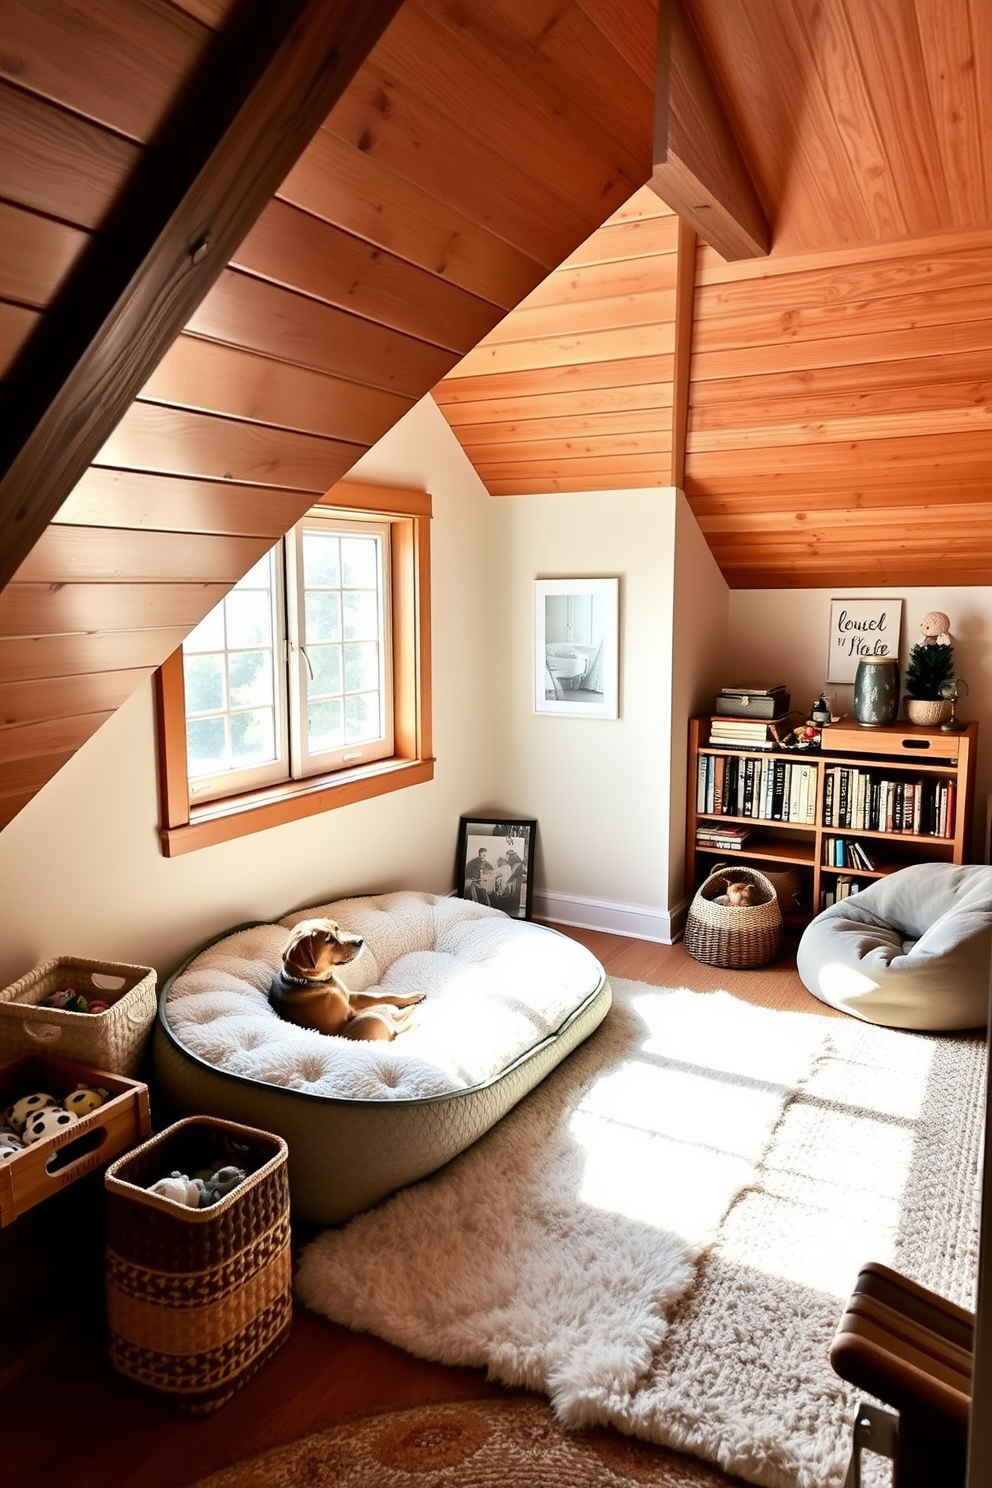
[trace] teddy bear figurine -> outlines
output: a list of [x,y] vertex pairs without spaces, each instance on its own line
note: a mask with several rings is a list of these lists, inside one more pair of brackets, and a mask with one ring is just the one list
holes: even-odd
[[949,617],[942,612],[933,611],[926,614],[921,623],[921,631],[925,645],[938,645],[947,646],[951,644]]
[[200,1203],[201,1207],[206,1207],[218,1202],[245,1180],[247,1175],[244,1169],[233,1166],[224,1166],[203,1179],[203,1189]]

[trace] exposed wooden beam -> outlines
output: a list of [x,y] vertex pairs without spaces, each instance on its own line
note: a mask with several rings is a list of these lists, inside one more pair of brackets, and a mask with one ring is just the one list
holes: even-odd
[[228,261],[401,4],[399,0],[244,0],[179,101],[161,137],[154,140],[114,218],[98,235],[12,369],[5,392],[0,450],[0,589],[9,581]]
[[709,70],[679,0],[660,0],[653,173],[650,184],[657,194],[708,243],[727,260],[761,257],[769,252],[769,231],[759,199],[711,78]]
[[673,363],[673,391],[671,484],[679,489],[684,486],[685,460],[690,388],[690,371],[692,340],[696,260],[696,235],[691,226],[680,216],[678,232],[675,319],[675,339]]

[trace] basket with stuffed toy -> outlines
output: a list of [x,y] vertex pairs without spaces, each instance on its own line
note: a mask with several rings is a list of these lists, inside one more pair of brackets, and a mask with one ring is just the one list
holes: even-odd
[[287,1145],[277,1135],[235,1123],[196,1115],[178,1121],[109,1167],[105,1176],[108,1326],[111,1362],[120,1373],[147,1386],[190,1414],[205,1414],[221,1406],[288,1338],[292,1312]]
[[156,1014],[156,971],[151,967],[62,956],[43,963],[0,992],[0,1060],[23,1054],[51,1054],[128,1076],[135,1075],[149,1041]]
[[751,969],[775,960],[781,951],[783,918],[776,889],[765,874],[753,868],[735,865],[713,871],[696,893],[689,908],[684,938],[685,950],[698,961],[728,969]]

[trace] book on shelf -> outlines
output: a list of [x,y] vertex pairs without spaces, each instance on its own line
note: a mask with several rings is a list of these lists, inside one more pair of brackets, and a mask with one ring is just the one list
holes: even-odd
[[754,742],[777,741],[777,731],[787,726],[789,714],[785,713],[765,719],[750,719],[710,717],[709,744],[718,744],[733,747],[741,743]]
[[956,781],[933,774],[915,778],[902,773],[893,776],[886,768],[836,765],[826,768],[824,783],[823,826],[845,830],[905,835],[953,837],[956,812]]
[[717,829],[710,829],[702,827],[697,828],[696,835],[697,845],[708,848],[717,848],[721,850],[741,850],[751,834],[747,828],[728,826]]

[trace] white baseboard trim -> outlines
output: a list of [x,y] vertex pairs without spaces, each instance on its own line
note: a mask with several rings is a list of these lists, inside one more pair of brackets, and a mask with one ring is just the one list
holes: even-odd
[[687,905],[685,901],[670,912],[651,906],[611,902],[565,893],[535,890],[533,908],[535,918],[573,927],[597,930],[663,944],[672,944],[682,932]]

